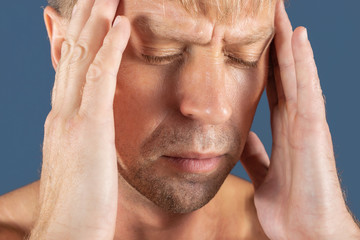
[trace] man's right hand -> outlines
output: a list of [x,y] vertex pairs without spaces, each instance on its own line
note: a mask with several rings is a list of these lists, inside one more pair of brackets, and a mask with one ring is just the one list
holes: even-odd
[[[43,163],[40,184],[40,206],[38,219],[29,239],[113,239],[116,220],[118,189],[118,178],[114,123],[113,104],[118,72],[123,52],[129,39],[130,31],[129,21],[124,17],[118,16],[112,25],[120,0],[79,0],[67,29],[66,38],[62,45],[60,62],[57,67],[56,76],[52,97],[52,109],[45,122],[45,131],[43,147]],[[114,24],[120,19],[119,25]]]

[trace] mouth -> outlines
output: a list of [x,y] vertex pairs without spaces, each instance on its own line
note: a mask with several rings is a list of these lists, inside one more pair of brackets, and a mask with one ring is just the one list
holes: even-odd
[[220,154],[212,153],[208,154],[192,153],[185,153],[181,154],[174,154],[161,156],[164,158],[175,168],[178,170],[189,173],[209,173],[213,172],[217,168],[224,157],[224,154]]

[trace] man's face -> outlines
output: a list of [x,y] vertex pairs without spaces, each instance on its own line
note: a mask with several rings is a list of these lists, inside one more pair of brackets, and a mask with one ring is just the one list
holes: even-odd
[[123,178],[135,189],[158,206],[166,211],[174,213],[184,213],[196,210],[212,199],[231,170],[239,159],[250,128],[257,105],[266,83],[267,75],[269,46],[272,36],[274,21],[273,5],[264,7],[256,17],[246,16],[245,9],[229,24],[216,19],[216,9],[209,10],[209,16],[197,15],[187,12],[178,1],[149,0],[123,0],[119,11],[129,18],[132,25],[132,33],[120,67],[114,106],[116,130],[116,146],[119,158],[119,170]]

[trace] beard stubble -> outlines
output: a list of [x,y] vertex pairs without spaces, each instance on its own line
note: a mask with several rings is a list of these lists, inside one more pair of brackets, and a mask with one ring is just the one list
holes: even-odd
[[[141,146],[140,156],[127,156],[127,161],[132,161],[139,164],[130,164],[126,170],[119,165],[119,171],[121,175],[127,182],[131,186],[141,194],[160,208],[169,213],[175,214],[179,214],[192,212],[206,205],[216,194],[234,166],[235,166],[240,156],[241,150],[241,137],[239,131],[233,127],[220,127],[213,126],[206,128],[192,123],[185,125],[174,125],[177,127],[173,127],[166,125],[161,125],[145,140]],[[178,172],[166,172],[166,166],[161,164],[160,156],[164,156],[168,153],[179,153],[193,150],[200,149],[204,152],[226,152],[219,167],[213,172],[209,174],[201,174]]]

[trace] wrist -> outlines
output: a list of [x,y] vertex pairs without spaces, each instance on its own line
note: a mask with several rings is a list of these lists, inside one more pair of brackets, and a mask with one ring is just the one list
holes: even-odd
[[61,240],[65,239],[72,240],[86,240],[90,239],[95,240],[113,240],[114,232],[106,230],[102,230],[96,227],[92,228],[86,227],[87,228],[82,227],[70,226],[67,224],[63,224],[46,221],[39,221],[33,229],[32,229],[28,240]]
[[360,229],[358,225],[352,220],[350,220],[339,224],[335,227],[327,227],[327,231],[322,231],[322,233],[317,236],[314,240],[330,240],[328,239],[335,240],[359,240],[360,238]]

